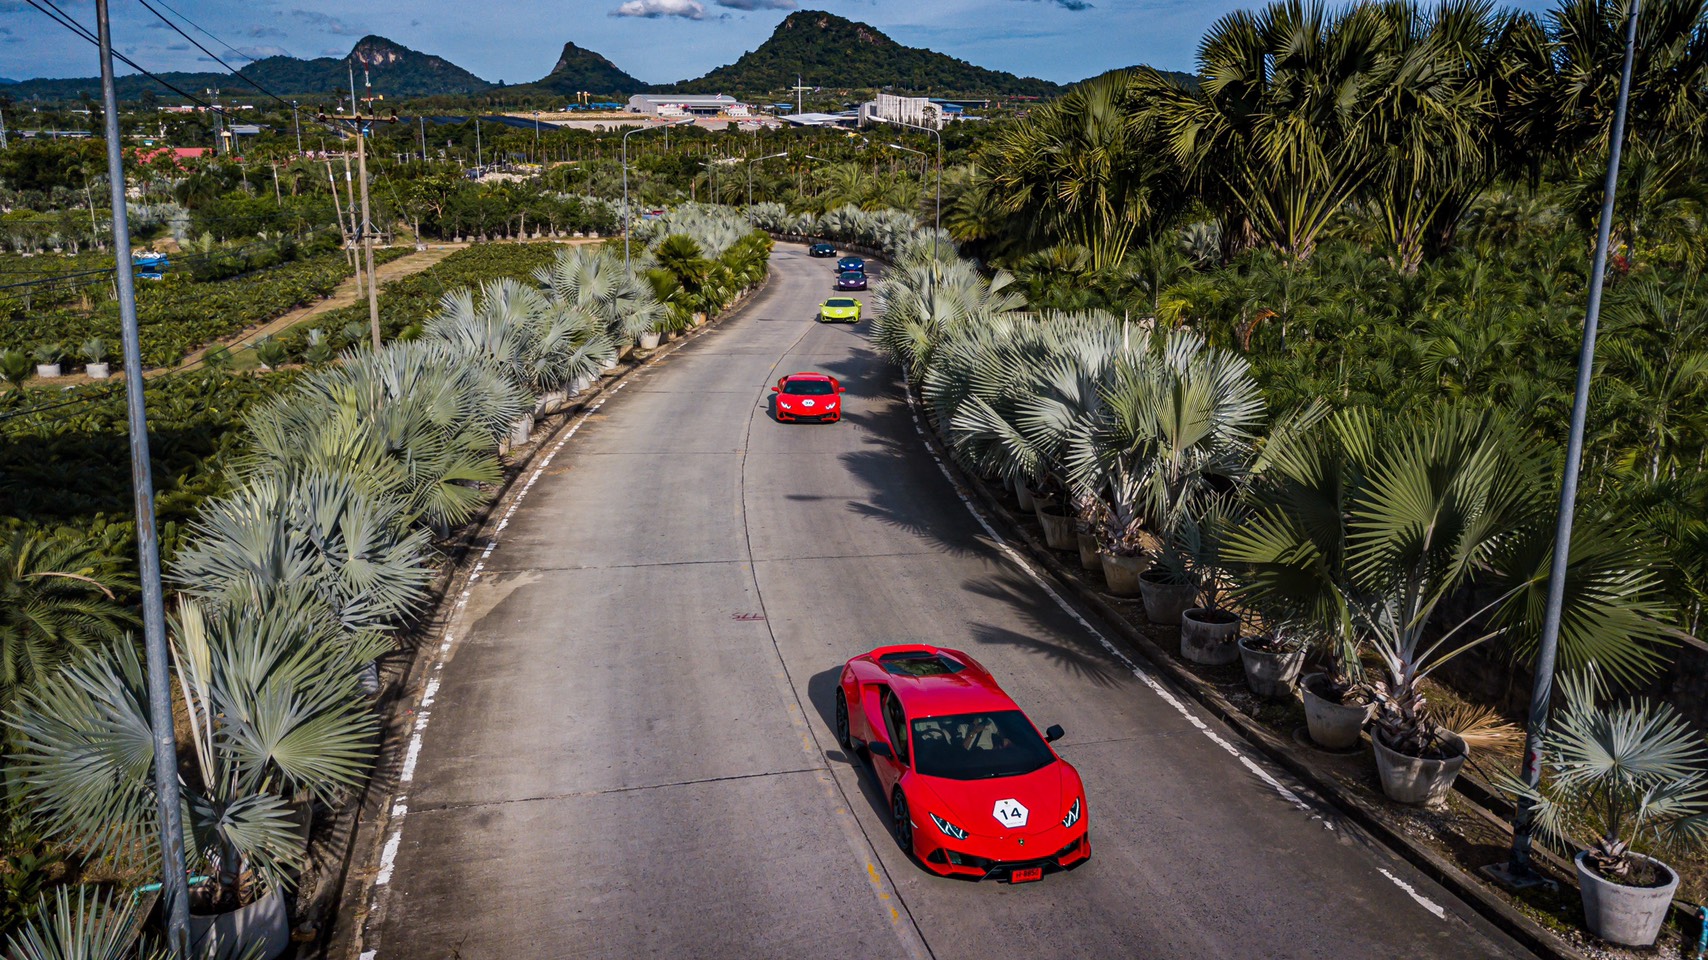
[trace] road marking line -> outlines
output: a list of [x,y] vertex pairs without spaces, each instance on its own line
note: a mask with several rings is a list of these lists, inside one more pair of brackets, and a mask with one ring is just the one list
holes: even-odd
[[1423,907],[1440,919],[1446,919],[1446,912],[1443,907],[1418,893],[1409,883],[1384,868],[1379,868],[1381,873]]

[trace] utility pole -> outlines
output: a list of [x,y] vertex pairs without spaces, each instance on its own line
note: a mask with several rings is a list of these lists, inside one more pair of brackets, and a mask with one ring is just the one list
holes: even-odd
[[0,151],[7,148],[7,143],[6,130],[4,121],[3,110],[0,110]]
[[427,143],[425,137],[425,128],[424,115],[420,115],[418,118],[423,163],[427,162]]
[[482,156],[480,121],[478,115],[475,119],[477,140],[477,171],[483,172],[484,164]]
[[[211,98],[211,109],[214,115],[215,137],[215,151],[216,155],[220,153],[224,138],[223,123],[223,115],[218,102],[219,91],[217,87],[204,90]],[[229,149],[225,152],[229,154]]]
[[350,226],[349,239],[350,261],[355,274],[358,296],[362,290],[361,263],[356,245],[359,237],[355,199],[355,191],[349,159],[349,153],[347,147],[343,152],[343,162],[345,177],[345,200],[339,201],[344,204],[343,209],[348,212]]
[[[374,263],[372,241],[373,226],[371,220],[368,175],[365,162],[365,150],[366,130],[358,118],[357,128],[358,160],[361,195],[362,226],[361,233],[364,249],[365,264],[368,280],[368,295],[373,349],[377,352],[381,349],[381,335],[377,307],[377,279]],[[372,114],[371,87],[368,71],[364,70],[364,88],[368,95],[368,113]]]
[[[1641,0],[1632,0],[1628,9],[1624,56],[1612,128],[1597,242],[1593,260],[1563,475],[1542,631],[1540,637],[1521,768],[1521,780],[1534,790],[1540,783],[1540,752],[1547,726],[1568,566],[1570,545],[1604,280],[1622,151]],[[1540,882],[1531,864],[1530,850],[1534,821],[1534,804],[1520,797],[1514,814],[1513,841],[1508,862],[1486,868],[1491,875],[1508,886],[1523,887]]]
[[293,116],[293,124],[295,132],[297,151],[299,158],[302,154],[302,143],[300,125],[300,119],[297,101],[292,100]]
[[120,313],[140,581],[142,596],[156,811],[159,819],[162,880],[169,949],[174,957],[185,960],[190,956],[188,937],[189,904],[177,758],[150,455],[130,237],[107,0],[96,0],[108,174],[111,192],[114,251]]

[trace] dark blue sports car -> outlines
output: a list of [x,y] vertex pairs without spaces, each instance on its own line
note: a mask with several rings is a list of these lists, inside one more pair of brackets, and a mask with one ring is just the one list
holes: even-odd
[[855,271],[847,271],[840,274],[835,285],[836,289],[840,291],[857,290],[865,290],[869,288],[866,276],[863,272]]
[[830,257],[835,255],[836,251],[834,246],[830,244],[821,242],[813,244],[809,247],[809,255],[813,257]]
[[865,262],[861,257],[848,256],[840,259],[837,263],[837,272],[842,273],[853,271],[863,273],[865,269]]

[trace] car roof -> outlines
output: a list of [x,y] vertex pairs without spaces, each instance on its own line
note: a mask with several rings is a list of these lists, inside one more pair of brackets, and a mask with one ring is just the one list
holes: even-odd
[[[1020,709],[983,667],[963,652],[931,645],[915,644],[879,648],[855,659],[866,661],[882,675],[910,718],[1015,710]],[[887,669],[885,660],[906,662],[915,669]],[[942,664],[944,669],[918,671],[915,665],[934,662]]]
[[801,372],[788,375],[783,379],[790,381],[799,380],[808,380],[829,381],[834,378],[824,374],[811,372]]

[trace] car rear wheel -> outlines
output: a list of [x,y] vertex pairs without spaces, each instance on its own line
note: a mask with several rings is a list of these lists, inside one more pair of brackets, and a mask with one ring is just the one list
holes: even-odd
[[907,803],[904,794],[898,787],[894,793],[892,801],[892,816],[894,820],[894,827],[897,841],[903,850],[910,855],[914,853],[913,832]]
[[844,692],[839,688],[836,693],[834,715],[836,741],[845,749],[851,749],[852,743],[850,732],[847,702]]

